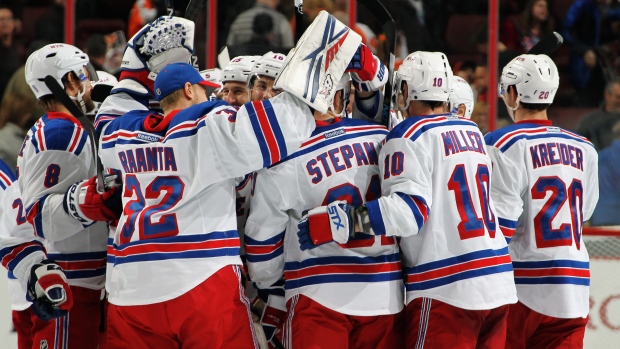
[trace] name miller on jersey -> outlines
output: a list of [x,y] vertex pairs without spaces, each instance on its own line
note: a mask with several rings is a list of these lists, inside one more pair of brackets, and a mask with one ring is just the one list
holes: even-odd
[[[310,177],[313,184],[319,184],[324,177],[329,177],[336,173],[355,167],[374,165],[378,165],[378,158],[374,144],[369,142],[357,143],[348,144],[328,150],[320,154],[306,163],[306,168],[307,172]],[[355,161],[351,160],[355,157]]]
[[458,134],[457,131],[449,131],[441,133],[442,138],[444,145],[445,157],[467,151],[474,151],[482,154],[486,154],[485,147],[485,143],[478,132],[470,131],[466,131],[460,130]]
[[125,173],[151,172],[158,171],[177,171],[177,167],[174,148],[169,146],[146,146],[143,148],[137,148],[119,151],[118,156]]
[[530,146],[530,152],[533,169],[553,165],[564,165],[573,167],[583,172],[583,152],[580,148],[562,143],[557,142],[555,143],[544,143]]

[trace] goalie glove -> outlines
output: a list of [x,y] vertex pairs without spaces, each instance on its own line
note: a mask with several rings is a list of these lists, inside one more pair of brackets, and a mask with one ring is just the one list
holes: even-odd
[[115,181],[116,175],[110,175],[105,177],[105,182],[106,191],[102,193],[97,192],[97,176],[92,177],[91,179],[78,182],[69,187],[64,195],[63,207],[66,213],[83,224],[88,225],[96,221],[114,221],[120,218],[123,209],[122,198],[122,187],[117,185]]
[[379,58],[372,54],[371,50],[365,44],[360,44],[352,59],[347,67],[346,72],[351,72],[352,81],[354,86],[357,91],[377,91],[387,83],[388,79],[388,73],[386,68]]
[[171,16],[161,16],[154,21],[146,25],[128,41],[122,60],[120,81],[111,92],[130,91],[139,94],[152,94],[154,90],[153,86],[155,77],[160,70],[167,65],[173,63],[190,63],[194,48],[194,34],[195,26],[194,22],[183,18]]
[[252,302],[253,308],[260,312],[261,316],[260,320],[265,338],[268,342],[272,342],[277,333],[281,331],[284,321],[286,318],[286,305],[285,296],[270,294],[266,303],[264,302],[258,297]]
[[50,260],[44,260],[32,266],[27,287],[27,300],[33,303],[31,307],[34,313],[43,320],[48,321],[60,317],[65,316],[72,307],[73,303],[72,293],[62,268]]

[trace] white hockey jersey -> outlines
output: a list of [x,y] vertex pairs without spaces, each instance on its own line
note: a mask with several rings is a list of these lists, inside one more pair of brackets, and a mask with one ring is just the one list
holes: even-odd
[[495,204],[500,226],[508,239],[512,238],[509,247],[513,263],[515,279],[519,301],[535,311],[545,315],[560,318],[586,317],[589,310],[589,259],[586,247],[581,238],[582,224],[590,218],[598,200],[598,156],[593,146],[587,139],[552,125],[548,120],[528,120],[491,132],[484,137],[494,166],[492,177],[491,196]]
[[253,171],[279,161],[298,148],[314,129],[314,121],[306,104],[285,92],[272,100],[248,103],[237,111],[223,102],[207,102],[170,114],[165,118],[140,111],[129,113],[108,123],[103,132],[100,152],[104,166],[121,171],[124,185],[124,212],[119,222],[110,253],[114,260],[108,285],[109,301],[117,305],[136,305],[157,303],[178,297],[201,283],[224,266],[241,264],[239,253],[240,243],[236,224],[235,179]]
[[407,118],[396,126],[388,135],[379,157],[381,165],[382,191],[383,197],[366,204],[374,234],[403,237],[400,242],[406,280],[407,304],[417,297],[429,297],[463,309],[476,310],[490,309],[517,301],[511,262],[506,242],[498,226],[492,201],[489,196],[489,185],[492,169],[491,161],[486,152],[483,137],[475,123],[467,119],[446,114]]
[[12,171],[7,164],[0,160],[0,260],[2,264],[8,271],[8,284],[12,310],[20,311],[28,308],[31,303],[26,300],[26,287],[31,267],[46,257],[41,239],[34,235],[32,226],[27,222],[25,209],[19,193],[19,189]]
[[90,146],[90,141],[87,134],[77,119],[67,113],[49,112],[40,118],[28,133],[18,157],[18,182],[24,204],[32,220],[36,235],[44,240],[48,256],[64,269],[70,285],[98,290],[103,288],[105,279],[106,247],[108,228],[106,222],[96,222],[90,225],[84,225],[67,214],[63,207],[64,196],[67,188],[77,182],[93,177],[96,171]]
[[302,294],[331,309],[345,314],[365,316],[398,313],[403,307],[403,285],[399,249],[392,237],[362,235],[344,245],[328,243],[307,251],[301,251],[297,233],[297,225],[304,211],[339,200],[346,200],[358,207],[367,201],[377,198],[380,194],[379,165],[376,155],[387,132],[385,127],[359,120],[345,118],[332,124],[317,121],[317,127],[310,138],[303,143],[300,149],[279,163],[267,169],[260,170],[257,175],[245,237],[246,255],[251,279],[261,288],[268,288],[284,274],[286,300],[297,294]]

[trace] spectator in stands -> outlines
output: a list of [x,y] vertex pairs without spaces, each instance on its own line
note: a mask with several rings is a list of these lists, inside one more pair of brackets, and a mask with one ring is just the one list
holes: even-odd
[[16,92],[9,92],[3,100],[0,106],[0,140],[0,159],[4,160],[14,171],[17,165],[17,157],[27,132],[29,128],[33,126],[38,117],[34,115],[35,108],[37,104],[32,102],[30,96],[22,95]]
[[54,0],[54,2],[35,24],[35,39],[46,40],[53,43],[64,42],[64,0]]
[[279,47],[290,48],[294,46],[293,38],[290,26],[288,20],[279,12],[275,10],[279,3],[279,0],[256,0],[256,4],[248,10],[240,14],[234,21],[231,26],[227,41],[228,46],[243,44],[251,40],[253,35],[253,29],[255,18],[258,14],[265,13],[271,17],[273,24],[273,34],[272,45]]
[[254,33],[250,41],[242,44],[230,46],[228,48],[230,57],[233,57],[251,55],[256,55],[261,56],[269,51],[276,52],[288,52],[284,48],[273,45],[273,40],[274,36],[273,29],[273,21],[271,16],[265,13],[259,13],[254,17],[254,21],[252,29]]
[[84,51],[90,59],[90,63],[92,64],[96,71],[100,71],[105,69],[103,67],[106,59],[107,45],[102,34],[96,33],[89,36],[87,40],[86,45]]
[[474,94],[474,100],[477,102],[487,102],[488,73],[488,69],[486,63],[476,64],[473,77],[473,82],[471,86]]
[[620,120],[620,78],[616,78],[606,84],[604,95],[604,102],[599,109],[587,115],[582,118],[578,127],[578,133],[589,139],[598,151],[603,149],[610,145],[614,137],[612,130],[613,125]]
[[[26,133],[38,118],[42,116],[45,112],[37,103],[37,99],[25,78],[25,66],[21,65],[12,75],[4,91],[0,105],[0,158],[15,170],[16,164],[17,156]],[[40,40],[32,42],[28,49],[28,56],[33,52],[50,43],[50,42]]]
[[127,33],[129,38],[133,37],[145,24],[149,23],[155,19],[158,14],[158,10],[156,2],[152,0],[136,0],[129,14],[128,27]]
[[468,60],[464,61],[460,61],[455,64],[453,68],[454,72],[454,75],[461,77],[471,85],[474,83],[475,77],[476,63],[473,61]]
[[575,104],[586,106],[594,106],[599,105],[602,86],[604,86],[604,80],[600,64],[595,53],[596,48],[601,44],[602,28],[602,22],[609,19],[620,19],[620,12],[617,7],[612,6],[611,0],[575,0],[567,12],[562,33],[566,43],[570,45],[570,80],[577,91],[578,99]]
[[614,139],[611,145],[599,152],[598,163],[599,189],[599,200],[589,223],[594,226],[599,226],[620,225],[620,122],[616,122],[612,129]]
[[501,41],[508,48],[520,53],[524,53],[528,51],[544,36],[553,31],[554,27],[554,22],[552,17],[550,17],[547,0],[529,0],[524,10],[518,20],[507,19],[502,24],[500,29],[501,37]]
[[482,133],[485,134],[488,132],[488,106],[486,102],[476,102],[472,113],[471,120],[476,123]]
[[5,5],[0,5],[0,95],[2,95],[9,80],[12,75],[21,65],[20,54],[19,49],[14,40],[15,23],[11,9]]

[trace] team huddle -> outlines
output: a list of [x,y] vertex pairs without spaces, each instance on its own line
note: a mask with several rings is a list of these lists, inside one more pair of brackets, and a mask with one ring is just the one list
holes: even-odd
[[[120,80],[104,79],[90,66],[88,56],[69,44],[51,44],[31,54],[26,64],[26,79],[47,113],[30,129],[18,157],[17,174],[0,162],[0,259],[9,272],[12,307],[19,348],[412,348],[581,348],[589,311],[589,257],[581,238],[582,224],[590,218],[598,200],[597,152],[587,139],[552,125],[546,114],[560,83],[556,66],[547,55],[520,55],[503,68],[498,89],[515,124],[483,135],[471,119],[473,95],[468,83],[453,75],[445,53],[420,51],[409,54],[394,76],[394,96],[382,96],[389,71],[352,30],[322,11],[290,53],[234,57],[225,68],[199,72],[192,64],[194,22],[166,15],[145,26],[126,44]],[[92,90],[112,85],[94,120],[95,139],[91,139],[75,106],[85,114],[95,107]],[[396,106],[387,125],[382,125],[382,100],[394,97]],[[68,106],[48,86],[51,75],[75,104]],[[105,169],[104,183],[96,176],[98,158]]]

